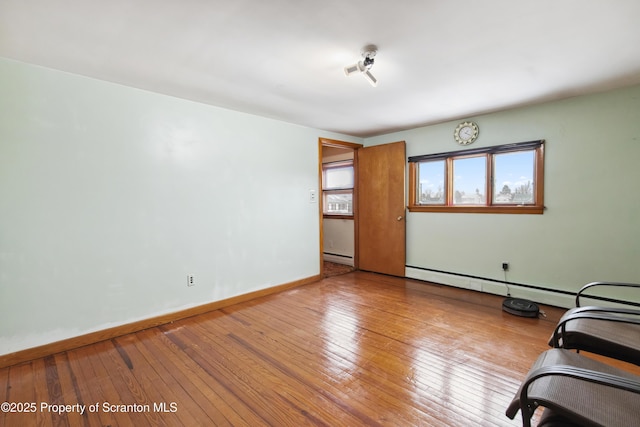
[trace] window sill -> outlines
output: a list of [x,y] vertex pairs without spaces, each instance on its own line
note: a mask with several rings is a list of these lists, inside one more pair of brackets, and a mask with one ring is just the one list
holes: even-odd
[[323,214],[323,218],[326,219],[347,219],[352,220],[354,219],[353,215],[349,215],[331,214]]
[[408,210],[411,212],[433,212],[456,213],[469,213],[500,214],[542,214],[545,208],[542,206],[520,206],[516,205],[502,206],[440,206],[415,205],[417,206],[408,206]]

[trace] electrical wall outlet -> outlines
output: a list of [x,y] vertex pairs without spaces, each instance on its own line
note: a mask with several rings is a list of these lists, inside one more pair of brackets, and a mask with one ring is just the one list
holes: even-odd
[[194,280],[194,276],[192,275],[187,275],[187,286],[190,287],[194,286],[195,285]]
[[509,263],[507,262],[503,262],[502,264],[502,268],[505,272],[506,271],[509,269]]

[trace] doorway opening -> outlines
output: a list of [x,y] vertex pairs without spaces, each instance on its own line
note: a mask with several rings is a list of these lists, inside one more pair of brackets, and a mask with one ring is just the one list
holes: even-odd
[[363,145],[323,138],[319,138],[319,172],[320,194],[319,200],[320,218],[320,267],[321,277],[326,277],[344,274],[357,269],[357,249],[356,245],[357,221],[357,190],[356,186],[357,162],[356,150]]

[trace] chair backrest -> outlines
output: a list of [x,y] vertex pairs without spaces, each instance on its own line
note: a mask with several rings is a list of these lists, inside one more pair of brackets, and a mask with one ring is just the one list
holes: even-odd
[[616,299],[600,296],[584,295],[587,290],[590,290],[596,287],[615,287],[632,288],[636,288],[640,289],[640,284],[633,283],[617,282],[609,282],[600,281],[596,282],[592,282],[585,285],[579,290],[576,296],[576,307],[580,307],[580,297],[589,297],[613,303],[622,304],[638,307],[640,308],[640,303],[629,301],[623,301]]

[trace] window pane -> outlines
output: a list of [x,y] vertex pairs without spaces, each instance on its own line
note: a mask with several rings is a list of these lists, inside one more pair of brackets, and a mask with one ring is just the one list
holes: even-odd
[[544,180],[535,181],[544,175],[544,140],[525,142],[477,148],[467,150],[412,156],[408,158],[411,172],[409,176],[409,212],[435,212],[521,214],[544,214]]
[[474,157],[458,159],[453,159],[453,201],[454,205],[486,205],[486,199],[485,191],[486,187],[486,156]]
[[337,167],[329,168],[325,169],[325,180],[324,184],[326,189],[334,189],[353,188],[354,184],[354,170],[353,166],[347,166],[343,167]]
[[418,204],[445,204],[445,160],[438,161],[422,162],[418,164],[418,177],[417,196]]
[[534,180],[535,150],[494,155],[494,171],[493,204],[534,204]]
[[337,191],[335,192],[324,192],[324,213],[326,214],[353,215],[353,191]]

